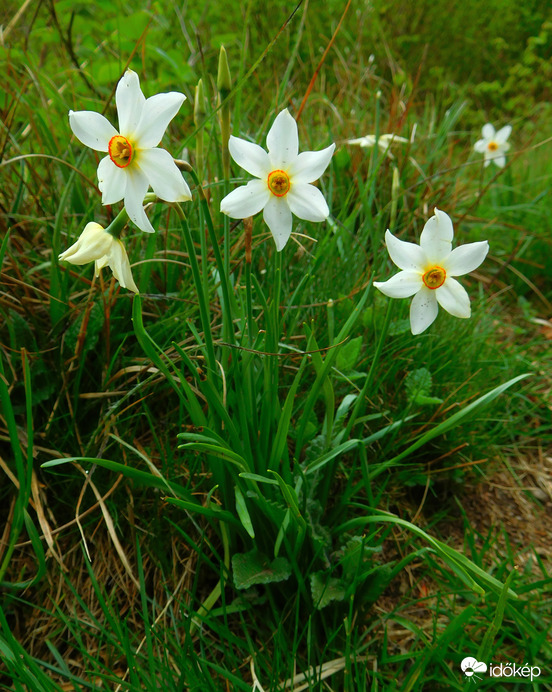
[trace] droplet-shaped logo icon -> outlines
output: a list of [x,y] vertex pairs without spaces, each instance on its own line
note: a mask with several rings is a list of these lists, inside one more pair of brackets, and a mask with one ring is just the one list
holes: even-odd
[[471,677],[478,673],[485,673],[487,670],[487,663],[477,661],[474,657],[465,657],[462,661],[460,666],[463,672],[467,677]]

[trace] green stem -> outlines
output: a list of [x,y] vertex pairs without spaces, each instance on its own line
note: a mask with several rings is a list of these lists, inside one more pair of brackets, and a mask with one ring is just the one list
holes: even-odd
[[257,334],[257,325],[253,322],[252,299],[251,270],[251,264],[246,261],[245,268],[246,301],[247,327],[247,332],[249,345],[253,344],[254,341]]
[[[211,592],[204,601],[198,610],[195,617],[192,621],[190,627],[190,635],[194,634],[197,628],[201,626],[201,622],[196,619],[206,616],[220,597],[222,590],[222,579],[219,580]],[[230,562],[230,556],[229,537],[228,530],[225,523],[221,521],[221,535],[223,544],[224,556],[224,568],[225,576],[229,574]]]
[[204,286],[198,264],[195,248],[187,220],[180,206],[175,203],[175,208],[180,218],[190,262],[193,277],[197,292],[200,315],[204,335],[204,339],[207,353],[207,361],[212,375],[217,374],[217,368],[210,323],[208,305],[208,296],[204,290]]
[[226,324],[225,339],[231,343],[234,343],[232,308],[232,304],[229,289],[229,280],[221,254],[208,203],[203,189],[196,172],[192,169],[190,172],[198,191],[200,199],[200,204],[203,210],[212,247],[219,276],[222,294],[224,324]]
[[[262,399],[260,422],[262,453],[263,464],[257,468],[258,473],[263,473],[271,453],[270,442],[274,438],[276,422],[280,419],[281,411],[278,396],[279,370],[279,355],[265,355],[264,360],[264,370],[263,375],[264,393]],[[280,299],[281,287],[282,253],[278,252],[274,264],[274,291],[266,313],[267,323],[265,342],[265,350],[270,354],[277,354],[280,337]]]
[[282,261],[283,252],[278,252],[276,256],[274,282],[274,293],[271,308],[271,323],[270,346],[269,350],[276,353],[278,348],[278,343],[280,339],[280,311],[282,270],[283,260]]
[[361,408],[363,407],[367,393],[372,384],[376,370],[386,338],[393,308],[393,301],[388,301],[387,310],[383,327],[381,332],[370,368],[362,388],[355,402],[345,433],[344,439],[348,438],[356,421],[361,413]]

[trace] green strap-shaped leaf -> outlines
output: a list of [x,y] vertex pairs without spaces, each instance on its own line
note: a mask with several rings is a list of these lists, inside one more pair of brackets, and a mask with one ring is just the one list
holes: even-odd
[[255,539],[255,531],[249,514],[244,496],[238,486],[235,486],[236,511],[243,526],[251,538]]
[[475,410],[488,404],[513,385],[525,378],[531,375],[526,373],[514,378],[496,387],[480,397],[427,432],[406,448],[403,452],[379,465],[369,476],[373,478],[381,473],[387,468],[396,464],[400,461],[405,458],[431,440],[455,427],[461,423],[463,419],[472,414]]

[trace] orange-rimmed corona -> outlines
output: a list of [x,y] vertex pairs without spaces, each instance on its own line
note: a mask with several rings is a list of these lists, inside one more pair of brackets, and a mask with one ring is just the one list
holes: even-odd
[[288,175],[285,171],[277,169],[269,173],[267,182],[270,190],[276,197],[283,197],[288,193],[291,187],[290,179]]
[[423,283],[430,289],[434,290],[438,288],[444,284],[446,279],[446,271],[441,267],[437,266],[433,266],[424,273],[422,277]]
[[496,141],[490,141],[487,146],[488,150],[493,152],[498,150],[499,146]]
[[132,145],[128,139],[121,135],[115,135],[110,140],[108,144],[108,151],[111,161],[119,168],[126,168],[131,163],[133,156],[133,149]]

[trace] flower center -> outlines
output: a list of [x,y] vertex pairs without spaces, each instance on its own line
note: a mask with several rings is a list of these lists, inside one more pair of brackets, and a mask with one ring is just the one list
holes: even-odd
[[115,165],[120,168],[126,168],[131,163],[133,156],[133,150],[132,145],[128,139],[121,135],[115,135],[109,140],[108,148],[109,156]]
[[494,151],[498,150],[498,144],[494,141],[492,141],[488,143],[488,150],[490,151]]
[[275,170],[268,174],[268,186],[270,190],[275,196],[280,197],[284,196],[290,191],[291,183],[288,174],[281,170]]
[[422,279],[424,283],[428,288],[433,290],[438,288],[444,284],[446,277],[446,271],[442,268],[438,266],[434,266],[429,269],[423,274]]

